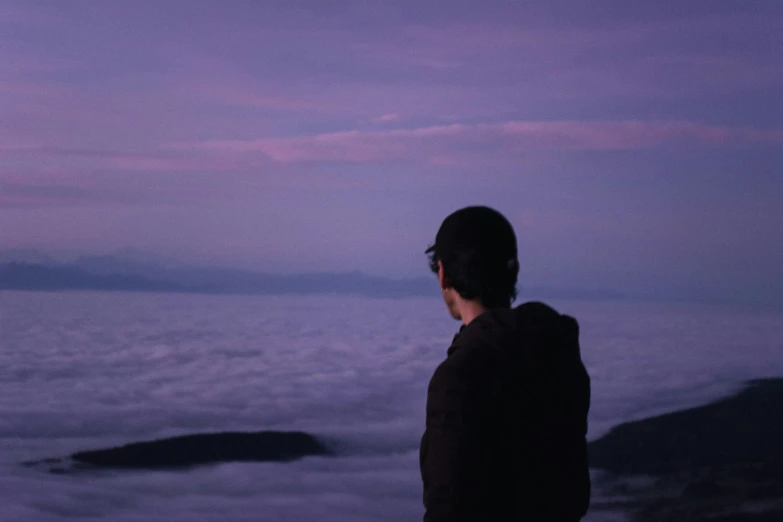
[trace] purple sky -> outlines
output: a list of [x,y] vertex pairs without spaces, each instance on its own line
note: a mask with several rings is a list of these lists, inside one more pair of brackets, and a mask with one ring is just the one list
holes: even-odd
[[359,269],[368,273],[407,276],[428,273],[423,253],[444,216],[465,204],[490,204],[505,213],[516,227],[521,249],[522,285],[570,286],[768,300],[783,296],[783,3],[777,0],[535,3],[478,1],[419,2],[225,1],[44,2],[0,0],[0,249],[33,248],[49,252],[103,253],[129,247],[168,258],[281,271]]

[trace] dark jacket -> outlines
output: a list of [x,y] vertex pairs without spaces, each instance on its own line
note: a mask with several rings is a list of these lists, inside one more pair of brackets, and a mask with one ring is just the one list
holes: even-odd
[[429,384],[426,411],[426,429],[421,443],[420,462],[424,488],[425,522],[482,522],[511,521],[576,522],[585,514],[589,503],[590,491],[585,438],[590,397],[589,378],[581,360],[576,321],[541,303],[526,303],[514,309],[493,309],[479,316],[456,335],[444,362],[438,366]]

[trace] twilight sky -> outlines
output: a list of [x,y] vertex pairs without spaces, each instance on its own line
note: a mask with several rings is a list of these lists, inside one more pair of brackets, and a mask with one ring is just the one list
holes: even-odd
[[249,267],[270,271],[353,270],[396,276],[427,275],[423,253],[446,214],[467,204],[488,204],[506,213],[518,231],[524,285],[607,289],[655,295],[783,303],[783,3],[778,0],[615,2],[420,1],[352,2],[294,1],[0,1],[0,250],[31,248],[54,253],[105,253],[129,247],[168,259]]

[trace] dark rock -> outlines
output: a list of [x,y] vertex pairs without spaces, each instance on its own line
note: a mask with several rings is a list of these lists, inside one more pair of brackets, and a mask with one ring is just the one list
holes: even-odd
[[714,481],[708,479],[689,483],[684,489],[682,495],[685,498],[712,498],[721,496],[725,493],[725,489]]
[[[331,455],[330,451],[312,435],[300,432],[286,432],[265,431],[261,432],[228,432],[208,434],[194,434],[144,442],[133,443],[118,447],[76,453],[70,456],[76,468],[84,468],[85,464],[94,467],[147,469],[178,468],[224,462],[253,461],[267,461],[282,462],[291,461],[306,456]],[[29,466],[60,463],[61,459],[46,459],[38,462],[25,463]],[[62,467],[51,467],[50,472],[61,473],[66,472]]]
[[635,522],[689,522],[693,521],[748,522],[782,521],[783,497],[783,379],[767,379],[749,383],[747,388],[735,396],[703,406],[620,425],[600,439],[588,444],[591,467],[608,470],[607,484],[624,483],[637,475],[653,478],[648,484],[631,492],[632,496],[624,502]]
[[709,522],[779,522],[783,521],[783,511],[774,511],[776,512],[758,513],[736,513],[728,515],[714,517],[709,519]]
[[737,395],[708,405],[628,423],[616,427],[605,436],[589,445],[590,466],[621,474],[653,475],[718,464],[763,462],[769,465],[774,463],[783,471],[783,378],[754,381],[748,388]]
[[747,497],[752,500],[763,500],[771,498],[783,498],[783,477],[779,477],[777,481],[770,481],[758,484],[751,484],[747,492]]

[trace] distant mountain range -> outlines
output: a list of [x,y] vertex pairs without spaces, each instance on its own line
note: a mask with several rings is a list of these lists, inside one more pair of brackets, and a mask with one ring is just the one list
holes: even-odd
[[187,287],[166,281],[155,280],[137,276],[116,274],[110,275],[99,275],[93,274],[79,268],[67,266],[45,266],[40,264],[12,262],[0,266],[0,290],[58,291],[63,290],[94,290],[117,291],[188,291]]
[[[77,290],[155,292],[205,293],[213,294],[318,295],[330,294],[357,295],[371,297],[430,297],[439,295],[435,277],[397,279],[367,275],[360,272],[336,273],[307,273],[280,275],[230,268],[186,266],[169,266],[142,258],[127,256],[82,256],[69,261],[58,260],[34,251],[0,253],[0,290],[35,291],[62,291]],[[606,299],[623,297],[609,292],[584,291],[569,289],[525,288],[522,297],[529,299],[567,299],[571,298]]]
[[432,296],[437,294],[435,281],[423,278],[398,280],[369,276],[359,273],[332,274],[328,273],[314,274],[275,275],[230,269],[210,268],[163,268],[144,274],[126,272],[106,271],[106,267],[70,265],[46,265],[35,263],[11,262],[0,265],[0,290],[45,291],[84,290],[117,291],[206,293],[219,294],[266,294],[271,295],[294,294],[351,294],[378,297]]

